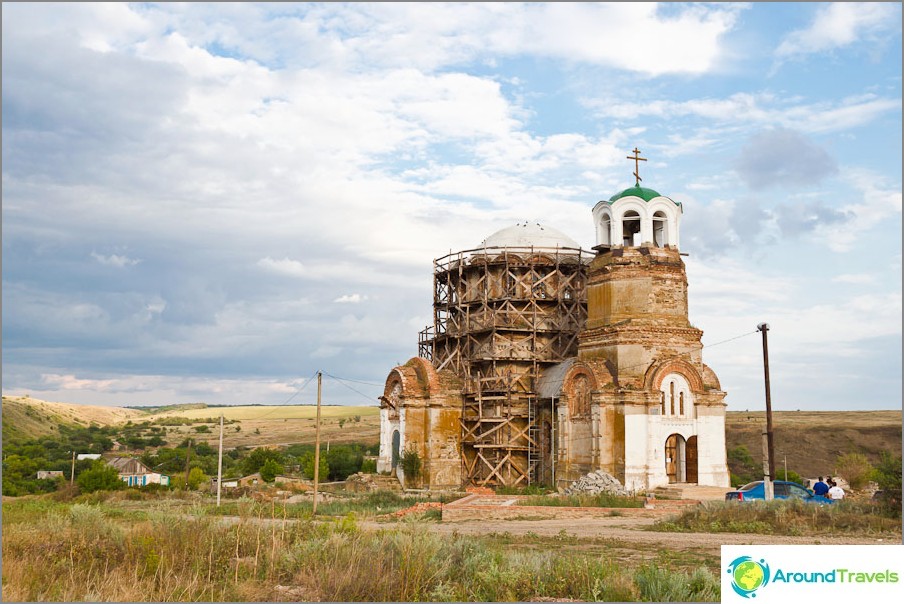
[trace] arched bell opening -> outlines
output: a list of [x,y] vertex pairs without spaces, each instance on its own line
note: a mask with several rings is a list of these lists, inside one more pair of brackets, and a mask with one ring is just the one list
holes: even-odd
[[623,245],[626,247],[635,247],[641,245],[641,218],[637,211],[633,210],[626,211],[622,217]]
[[671,244],[668,226],[668,217],[662,210],[654,212],[652,220],[653,232],[653,240],[655,247],[659,247],[661,248]]

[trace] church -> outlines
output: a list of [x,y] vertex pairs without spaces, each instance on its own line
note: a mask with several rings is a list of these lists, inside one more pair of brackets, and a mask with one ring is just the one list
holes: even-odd
[[[521,223],[495,232],[473,248],[435,259],[433,323],[419,334],[418,356],[389,371],[381,401],[381,429],[378,471],[395,473],[405,485],[441,489],[472,485],[517,487],[538,484],[562,488],[590,471],[604,470],[636,492],[675,483],[729,487],[725,434],[725,395],[714,372],[702,361],[702,331],[689,322],[687,277],[679,246],[682,204],[640,184],[639,170],[635,169],[635,185],[598,202],[592,210],[597,245],[587,251],[565,234],[547,225]],[[420,458],[419,475],[406,478],[400,460],[406,454]],[[636,148],[632,160],[645,162]]]

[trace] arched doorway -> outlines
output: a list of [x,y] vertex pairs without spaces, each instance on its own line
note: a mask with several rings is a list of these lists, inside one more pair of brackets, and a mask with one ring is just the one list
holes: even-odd
[[666,471],[669,483],[682,483],[687,482],[687,444],[684,438],[679,434],[672,434],[666,439],[665,448],[665,459]]
[[394,471],[398,465],[400,458],[400,434],[398,430],[395,430],[392,435],[391,462],[391,467]]

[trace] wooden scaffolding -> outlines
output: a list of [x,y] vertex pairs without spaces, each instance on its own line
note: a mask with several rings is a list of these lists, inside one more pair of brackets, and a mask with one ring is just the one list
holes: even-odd
[[463,378],[461,428],[462,484],[511,486],[531,484],[536,478],[536,468],[543,462],[537,436],[536,381],[543,369],[577,354],[577,335],[586,320],[586,266],[593,254],[577,248],[508,247],[475,249],[451,254],[434,261],[434,324],[419,334],[419,355],[431,361],[437,370],[449,369]]

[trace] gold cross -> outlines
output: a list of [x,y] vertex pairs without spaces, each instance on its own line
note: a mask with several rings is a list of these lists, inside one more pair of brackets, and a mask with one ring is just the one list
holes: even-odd
[[642,179],[639,175],[639,161],[647,161],[647,159],[640,157],[640,151],[635,147],[634,151],[633,149],[634,156],[627,156],[627,159],[631,159],[635,160],[635,172],[633,173],[636,178],[636,186],[639,186],[639,184]]

